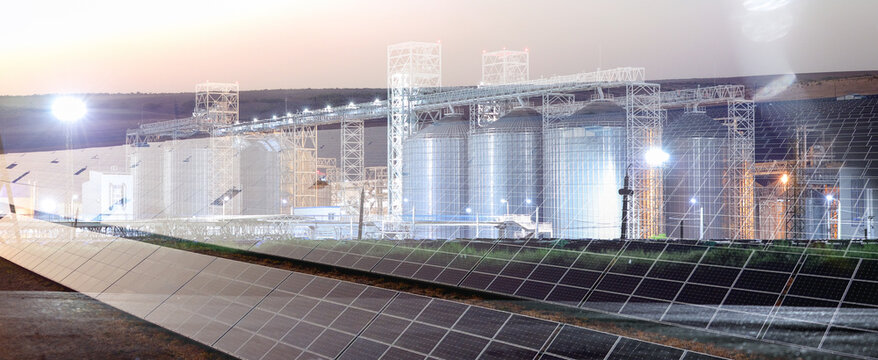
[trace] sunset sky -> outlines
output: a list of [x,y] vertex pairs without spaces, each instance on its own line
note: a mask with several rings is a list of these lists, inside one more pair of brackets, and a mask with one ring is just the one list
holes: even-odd
[[856,70],[878,70],[878,1],[796,1],[790,0],[680,1],[484,1],[462,0],[412,1],[381,0],[365,1],[163,0],[132,2],[118,0],[7,1],[0,12],[0,96],[74,92],[192,92],[195,84],[204,81],[239,82],[242,89],[366,87],[383,87],[386,83],[386,45],[404,41],[441,41],[443,54],[443,85],[473,85],[480,78],[480,55],[483,50],[530,49],[531,78],[622,66],[644,66],[650,79],[728,76]]

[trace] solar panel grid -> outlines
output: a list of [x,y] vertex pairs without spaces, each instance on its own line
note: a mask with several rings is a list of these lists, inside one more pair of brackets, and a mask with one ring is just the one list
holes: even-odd
[[[453,302],[369,287],[355,284],[163,248],[99,234],[83,247],[71,247],[74,243],[61,241],[48,245],[32,242],[30,246],[54,246],[60,249],[49,254],[45,261],[57,262],[75,253],[81,259],[90,255],[72,274],[87,274],[106,286],[96,296],[130,312],[238,356],[246,358],[339,357],[344,352],[378,354],[387,357],[402,355],[444,358],[478,357],[533,358],[551,346],[562,324]],[[137,295],[138,299],[112,299],[113,294]],[[116,269],[116,272],[90,272],[90,269]],[[84,281],[81,286],[92,287],[98,285]]]
[[[384,255],[370,271],[477,289],[615,313],[761,338],[775,334],[770,323],[803,318],[788,309],[809,302],[816,305],[839,304],[814,302],[838,296],[839,284],[849,279],[851,260],[839,260],[849,269],[823,270],[840,272],[837,277],[825,280],[827,286],[822,286],[823,276],[811,276],[825,259],[827,255],[804,254],[803,249],[777,248],[780,252],[762,250],[742,243],[725,246],[713,246],[655,243],[592,241],[576,245],[579,251],[568,250],[557,244],[538,246],[531,244],[499,244],[485,241],[441,242],[419,240],[385,246],[381,251]],[[762,325],[757,330],[741,329],[727,323],[733,316],[745,316]],[[348,251],[335,258],[342,259],[353,250],[374,249],[377,245],[373,242],[342,247],[336,242],[332,249]],[[825,254],[850,255],[850,249],[825,249]],[[828,326],[820,317],[808,317],[807,321]],[[868,293],[872,285],[856,283]],[[795,270],[798,265],[804,270],[801,280]],[[447,275],[455,269],[460,272],[456,277]],[[692,320],[693,311],[703,318]],[[875,301],[860,299],[870,305]]]

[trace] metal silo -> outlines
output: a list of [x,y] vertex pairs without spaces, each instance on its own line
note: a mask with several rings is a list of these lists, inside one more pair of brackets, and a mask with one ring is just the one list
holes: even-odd
[[133,180],[134,208],[134,219],[150,219],[162,216],[165,209],[163,187],[164,171],[164,154],[163,143],[137,144],[132,151],[130,162],[130,167]]
[[730,236],[728,219],[723,177],[729,164],[727,157],[728,149],[727,130],[721,123],[702,112],[687,112],[665,125],[662,137],[664,150],[671,155],[666,167],[664,180],[666,227],[669,237],[679,237],[682,221],[683,237],[689,239],[724,239]]
[[[451,114],[428,126],[405,141],[403,151],[403,190],[404,198],[403,207],[404,219],[411,219],[413,213],[417,222],[437,222],[460,221],[466,217],[467,199],[467,143],[469,124],[461,115]],[[415,229],[414,236],[418,238],[445,239],[466,237],[464,227],[419,225]]]
[[567,118],[546,127],[543,134],[545,215],[552,222],[554,236],[561,238],[583,238],[610,239],[619,237],[622,201],[617,189],[622,188],[626,166],[626,114],[624,109],[611,101],[596,101],[590,103]]
[[280,152],[282,148],[279,140],[272,135],[260,135],[262,136],[248,138],[242,145],[242,149],[240,153],[241,201],[241,215],[255,215],[276,214],[280,212],[281,205],[288,203],[290,199],[284,199],[281,195],[281,167]]
[[[481,221],[500,221],[514,218],[526,222],[535,220],[536,208],[541,203],[542,174],[542,135],[542,116],[533,108],[516,108],[492,123],[474,130],[469,142],[469,170],[470,202],[473,215]],[[471,236],[484,237],[512,236],[500,234],[497,228],[481,226],[477,233]]]

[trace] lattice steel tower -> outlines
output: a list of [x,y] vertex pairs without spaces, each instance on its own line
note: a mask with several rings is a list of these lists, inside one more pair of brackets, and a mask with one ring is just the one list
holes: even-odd
[[529,80],[529,55],[528,51],[498,50],[500,51],[484,52],[482,55],[482,77],[480,85],[500,85],[526,81]]
[[196,85],[196,99],[193,117],[197,123],[207,128],[211,134],[210,143],[211,152],[210,161],[211,176],[210,189],[210,194],[217,199],[210,208],[210,213],[215,215],[224,214],[238,214],[240,201],[234,197],[240,190],[240,186],[237,182],[237,168],[234,164],[234,138],[227,136],[217,136],[217,130],[237,123],[239,118],[239,85],[235,83],[215,83],[207,82]]
[[441,44],[437,43],[415,42],[406,42],[388,46],[387,54],[388,78],[388,104],[389,108],[388,117],[388,197],[390,214],[398,216],[402,214],[403,188],[402,176],[403,142],[415,129],[418,117],[413,114],[411,98],[431,89],[438,89],[441,85]]

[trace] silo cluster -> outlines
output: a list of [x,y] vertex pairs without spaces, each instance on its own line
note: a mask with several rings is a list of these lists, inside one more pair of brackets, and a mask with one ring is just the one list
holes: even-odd
[[[622,188],[628,162],[627,115],[624,108],[610,100],[595,100],[587,103],[569,116],[544,124],[542,115],[532,107],[518,107],[501,116],[498,120],[470,130],[468,120],[460,115],[449,115],[413,135],[404,143],[404,189],[403,220],[413,222],[415,237],[441,239],[473,237],[490,238],[507,238],[518,237],[508,229],[525,234],[525,225],[551,224],[552,237],[570,239],[618,239],[621,231],[622,199],[618,191]],[[664,125],[663,148],[671,157],[664,166],[665,231],[669,237],[679,237],[682,223],[682,235],[688,239],[712,239],[728,237],[727,193],[724,181],[729,164],[727,132],[722,123],[700,112],[687,112]]]

